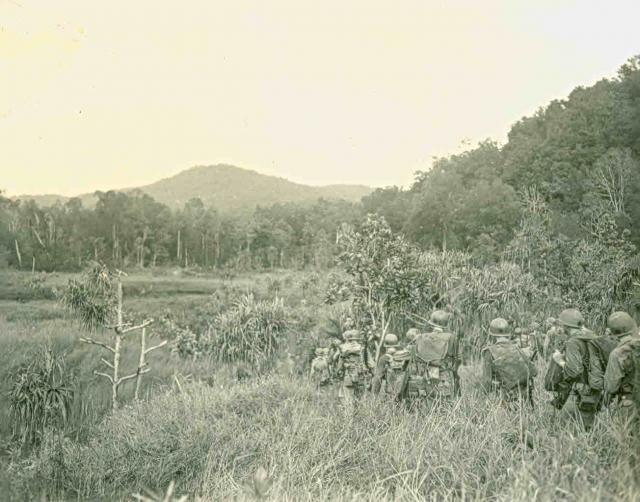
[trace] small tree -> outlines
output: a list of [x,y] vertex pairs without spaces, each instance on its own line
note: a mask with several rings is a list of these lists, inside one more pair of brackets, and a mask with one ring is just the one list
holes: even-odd
[[[123,321],[123,291],[122,278],[123,272],[110,270],[104,264],[94,263],[85,272],[80,280],[70,280],[61,298],[63,305],[78,317],[85,328],[92,331],[99,327],[113,330],[113,346],[86,336],[79,339],[83,342],[101,347],[112,354],[111,362],[102,357],[101,362],[110,370],[110,374],[94,370],[94,374],[104,377],[110,382],[112,390],[112,410],[118,409],[118,392],[121,385],[127,381],[137,379],[134,397],[138,401],[142,375],[151,371],[145,359],[148,353],[165,345],[166,340],[152,347],[146,347],[146,328],[154,322],[150,318],[137,325],[132,325]],[[120,364],[123,341],[126,335],[141,329],[141,345],[138,366],[134,373],[122,376]]]
[[359,324],[368,332],[370,341],[375,335],[380,335],[375,347],[376,361],[379,356],[383,340],[394,317],[398,317],[410,304],[414,304],[424,289],[421,285],[424,278],[419,272],[417,251],[400,235],[394,235],[383,217],[371,213],[358,231],[345,231],[339,236],[338,243],[340,250],[338,260],[348,274],[352,276],[351,289],[354,313],[359,316]]

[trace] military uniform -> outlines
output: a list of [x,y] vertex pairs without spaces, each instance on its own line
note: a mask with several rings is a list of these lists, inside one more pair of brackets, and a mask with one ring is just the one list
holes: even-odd
[[356,400],[364,393],[366,386],[367,368],[365,363],[363,337],[359,330],[350,330],[344,333],[345,343],[341,344],[339,348],[338,359],[338,369],[343,376],[342,383],[339,393],[341,399],[346,408],[352,408]]
[[398,347],[398,340],[395,334],[387,334],[383,341],[383,345],[385,352],[379,358],[377,363],[372,381],[371,389],[373,393],[378,394],[382,389],[387,394],[390,390],[389,380],[393,378],[393,374],[391,368],[394,354]]
[[618,413],[623,421],[627,421],[633,418],[638,419],[639,405],[634,398],[634,392],[638,393],[639,389],[634,389],[634,380],[637,363],[634,356],[634,351],[640,352],[640,336],[636,322],[625,312],[615,312],[608,318],[608,326],[614,336],[619,337],[619,344],[610,354],[606,371],[604,377],[604,389],[608,396],[616,399]]
[[[576,393],[576,407],[586,431],[592,427],[596,413],[601,409],[604,386],[604,376],[606,362],[600,360],[601,350],[597,349],[599,341],[602,339],[584,327],[584,321],[581,313],[575,309],[566,309],[560,314],[559,321],[562,333],[566,338],[563,351],[556,350],[552,355],[553,359],[562,369],[562,380],[561,385],[566,396],[573,389]],[[558,409],[564,404],[563,400],[558,400],[557,405]]]
[[445,399],[454,397],[458,392],[457,357],[456,359],[457,340],[455,335],[446,330],[450,315],[446,312],[438,310],[432,313],[429,322],[433,328],[431,332],[418,335],[408,346],[408,359],[406,363],[399,398],[405,399],[408,403],[423,400],[437,398]]
[[545,347],[544,351],[546,355],[552,354],[556,351],[564,351],[565,346],[568,336],[561,328],[557,326],[553,326],[547,331],[545,343]]
[[489,335],[495,338],[494,343],[482,349],[482,384],[486,391],[495,393],[500,396],[501,400],[506,403],[513,403],[524,399],[533,405],[532,397],[533,379],[537,371],[531,362],[532,350],[528,348],[520,348],[520,341],[511,340],[508,322],[502,318],[496,318],[490,322]]
[[311,364],[311,375],[310,375],[316,389],[318,389],[322,386],[327,386],[330,382],[329,349],[327,348],[317,348],[315,351],[315,356]]

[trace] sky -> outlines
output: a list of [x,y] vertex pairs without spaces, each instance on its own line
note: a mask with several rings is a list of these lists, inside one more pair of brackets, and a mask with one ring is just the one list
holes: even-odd
[[195,165],[227,163],[307,184],[355,183],[375,186],[410,185],[415,171],[428,169],[434,157],[456,153],[488,137],[504,143],[511,124],[554,99],[566,97],[573,88],[615,75],[617,68],[640,50],[640,3],[636,0],[394,0],[186,0],[174,1],[0,0],[0,187],[10,195],[48,193],[68,195],[147,184]]

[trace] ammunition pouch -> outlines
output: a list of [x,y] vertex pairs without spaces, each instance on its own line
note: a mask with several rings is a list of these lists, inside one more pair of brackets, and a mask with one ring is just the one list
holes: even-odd
[[602,392],[598,390],[589,388],[588,387],[578,394],[578,401],[577,406],[580,411],[593,412],[599,411],[601,407],[602,403]]

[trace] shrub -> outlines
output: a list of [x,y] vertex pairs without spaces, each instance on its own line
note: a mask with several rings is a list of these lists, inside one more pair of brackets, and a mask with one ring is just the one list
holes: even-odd
[[32,362],[19,368],[13,376],[13,381],[10,392],[10,415],[12,422],[13,438],[23,445],[33,445],[39,442],[46,428],[62,429],[66,426],[74,393],[75,378],[67,372],[64,356],[53,353],[49,347],[40,351]]
[[229,362],[243,361],[258,365],[267,362],[275,355],[283,340],[290,323],[288,314],[281,299],[276,298],[270,301],[257,301],[252,293],[244,296],[227,311],[215,317],[211,330],[208,351],[220,361]]

